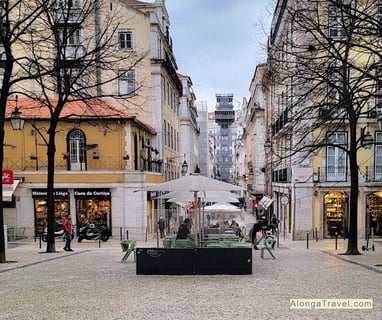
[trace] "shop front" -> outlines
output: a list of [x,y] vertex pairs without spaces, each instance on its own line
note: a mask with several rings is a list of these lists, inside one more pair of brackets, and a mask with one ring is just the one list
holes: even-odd
[[365,234],[370,235],[372,229],[375,236],[379,237],[382,236],[382,192],[375,192],[366,196],[366,221],[365,225],[366,227]]
[[76,215],[78,223],[76,228],[78,229],[82,223],[88,222],[97,226],[101,225],[108,226],[109,230],[112,231],[111,220],[111,193],[110,189],[74,189],[74,196],[76,204]]
[[[47,189],[32,189],[32,196],[34,204],[35,226],[35,236],[37,237],[41,235],[44,231],[47,226],[47,216],[48,212],[47,201]],[[67,189],[54,189],[54,206],[55,224],[57,229],[61,228],[62,223],[63,219],[70,211],[70,206],[69,193]]]
[[324,233],[324,238],[334,237],[337,235],[342,237],[346,237],[348,228],[347,229],[348,215],[348,197],[346,193],[338,191],[332,191],[325,194],[324,199],[324,223],[323,227]]

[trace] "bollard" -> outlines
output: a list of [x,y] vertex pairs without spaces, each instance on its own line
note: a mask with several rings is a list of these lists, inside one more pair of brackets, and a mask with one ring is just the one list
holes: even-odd
[[123,231],[122,233],[122,227],[120,227],[120,241],[124,240],[122,238]]
[[42,237],[40,233],[39,238],[39,247],[41,250],[42,246]]
[[128,240],[129,239],[128,230],[126,230],[126,240]]
[[277,234],[277,248],[279,248],[279,231]]
[[309,232],[305,233],[307,234],[307,239],[306,237],[307,241],[307,249],[309,249]]
[[101,233],[99,233],[98,241],[99,243],[99,249],[101,246]]
[[339,233],[335,232],[335,249],[336,251],[338,247],[337,246],[338,238],[338,234]]
[[317,226],[315,229],[315,234],[316,242],[318,242],[318,235]]

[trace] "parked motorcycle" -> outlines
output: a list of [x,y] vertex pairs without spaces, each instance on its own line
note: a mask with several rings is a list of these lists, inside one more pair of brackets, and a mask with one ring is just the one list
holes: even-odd
[[[57,238],[65,240],[64,239],[65,234],[63,229],[61,225],[55,228],[54,236],[57,240]],[[47,242],[48,231],[46,226],[44,229],[43,235],[42,233],[41,238],[43,242]]]
[[78,242],[80,242],[84,239],[89,240],[96,240],[100,238],[104,242],[108,240],[110,235],[109,229],[107,226],[103,225],[97,225],[89,223],[85,223],[80,226],[78,236]]

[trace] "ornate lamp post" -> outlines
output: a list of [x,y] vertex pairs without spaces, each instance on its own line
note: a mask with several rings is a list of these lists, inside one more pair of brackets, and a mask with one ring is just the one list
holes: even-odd
[[16,107],[14,111],[12,112],[11,117],[10,119],[13,130],[22,130],[24,126],[25,121],[22,117],[22,114],[17,107]]
[[188,165],[185,159],[181,167],[181,172],[182,176],[185,176],[188,170]]

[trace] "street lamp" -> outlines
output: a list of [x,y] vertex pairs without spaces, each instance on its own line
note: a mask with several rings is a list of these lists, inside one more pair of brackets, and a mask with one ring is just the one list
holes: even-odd
[[181,167],[181,172],[182,176],[185,176],[188,170],[188,165],[185,159]]
[[[22,117],[22,114],[17,107],[16,107],[14,111],[12,112],[11,117],[10,119],[13,130],[22,130],[24,126],[25,121]],[[17,102],[17,97],[16,100]]]
[[272,144],[270,140],[267,140],[264,144],[264,150],[266,154],[269,154],[272,150]]
[[[181,166],[181,172],[182,176],[185,176],[186,172],[187,174],[188,168],[188,164],[185,159]],[[184,156],[178,156],[167,158],[167,161],[170,163],[172,163],[173,160],[178,158],[182,157],[186,158],[186,154],[182,155]]]

